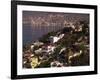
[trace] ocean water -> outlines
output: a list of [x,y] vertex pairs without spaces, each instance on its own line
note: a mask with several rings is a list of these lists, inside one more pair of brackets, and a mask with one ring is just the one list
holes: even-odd
[[37,40],[41,37],[49,32],[54,31],[56,31],[62,28],[63,27],[58,26],[60,27],[56,26],[55,27],[53,26],[48,26],[50,27],[44,26],[36,26],[38,27],[34,26],[28,25],[23,25],[23,43],[24,45],[32,42]]

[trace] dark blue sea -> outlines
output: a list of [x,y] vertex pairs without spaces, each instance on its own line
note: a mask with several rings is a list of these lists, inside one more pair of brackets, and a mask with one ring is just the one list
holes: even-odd
[[56,27],[52,26],[50,27],[44,26],[40,26],[42,27],[38,26],[36,27],[29,25],[24,25],[23,28],[23,43],[24,45],[30,43],[31,43],[37,40],[45,34],[49,33],[47,32],[56,31],[58,30],[62,27],[54,26]]

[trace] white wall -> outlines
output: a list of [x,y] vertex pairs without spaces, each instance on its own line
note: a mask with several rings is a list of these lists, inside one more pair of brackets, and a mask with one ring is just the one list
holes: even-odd
[[[10,39],[11,38],[10,33],[11,33],[11,26],[10,23],[11,23],[11,21],[10,18],[12,17],[10,15],[12,15],[10,14],[10,0],[0,0],[0,27],[1,29],[0,29],[0,80],[10,80],[10,66],[11,64],[10,64],[10,59],[11,59],[10,54],[12,54],[10,53],[10,45],[11,43],[10,42],[11,40]],[[39,78],[39,79],[32,79],[32,80],[100,80],[100,74],[97,75],[84,75],[84,76],[70,76],[69,77],[67,76],[67,77],[55,77],[55,78],[41,78],[41,79]],[[100,3],[100,0],[33,0],[33,1],[45,1],[45,2],[75,3],[76,4],[78,3],[78,4],[93,4],[93,5],[96,5],[97,4],[98,5]],[[100,27],[98,27],[98,31],[99,33],[98,34],[100,34],[100,31],[99,30],[100,30]],[[100,5],[98,7],[99,7],[99,13],[98,14],[100,14]],[[97,66],[100,67],[100,62],[98,62],[99,65]],[[98,16],[99,17],[99,20],[98,21],[100,21],[100,15]],[[100,41],[100,37],[99,38],[98,41]],[[98,54],[98,57],[100,56],[100,54]],[[99,73],[100,73],[100,68],[99,68]],[[100,49],[98,53],[100,53]],[[100,23],[98,24],[100,26]],[[100,44],[100,42],[97,43]],[[99,48],[100,48],[100,45],[99,45]],[[100,61],[100,59],[98,61]],[[27,80],[29,80],[28,78]],[[32,1],[32,0],[31,0]]]

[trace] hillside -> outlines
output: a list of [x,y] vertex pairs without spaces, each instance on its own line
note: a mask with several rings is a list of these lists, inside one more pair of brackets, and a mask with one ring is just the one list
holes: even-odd
[[[31,57],[33,58],[37,58],[36,65],[32,67],[35,67],[33,68],[38,67],[53,67],[70,66],[82,66],[89,65],[89,27],[87,23],[85,22],[80,22],[80,25],[74,27],[70,26],[69,27],[65,27],[62,29],[55,32],[49,32],[49,33],[44,35],[39,39],[38,44],[42,43],[44,45],[34,45],[34,48],[29,52],[33,55],[34,54],[34,56]],[[31,59],[30,64],[32,64],[32,60]],[[34,42],[34,44],[36,43],[38,42]],[[28,68],[25,66],[24,66],[24,67]],[[33,61],[34,63],[34,60]]]

